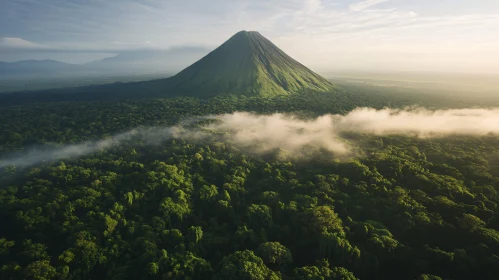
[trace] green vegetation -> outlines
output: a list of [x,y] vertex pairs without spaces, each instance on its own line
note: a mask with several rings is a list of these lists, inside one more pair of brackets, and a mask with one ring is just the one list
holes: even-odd
[[269,96],[294,93],[305,91],[330,91],[333,87],[329,82],[290,57],[271,42],[257,32],[240,31],[222,45],[200,60],[171,78],[164,80],[164,86],[169,89],[184,94],[208,96],[222,94],[236,94]]
[[91,74],[83,74],[79,75],[77,74],[62,76],[55,76],[57,75],[40,77],[37,75],[17,77],[0,77],[0,93],[16,92],[42,90],[59,88],[78,87],[101,84],[106,84],[118,82],[129,82],[140,81],[164,78],[164,77],[172,75],[167,73],[155,74],[133,74],[125,75],[95,74],[89,73]]
[[483,107],[493,107],[499,105],[499,101],[497,96],[499,85],[499,79],[494,77],[480,76],[475,77],[471,75],[468,77],[456,75],[446,79],[436,75],[435,82],[426,82],[426,79],[430,79],[430,74],[427,74],[418,80],[413,81],[401,79],[397,81],[396,77],[392,79],[346,77],[330,79],[333,83],[350,92],[364,94],[367,92],[374,92],[378,95],[390,96],[391,98],[411,100],[414,102],[419,102],[423,99],[432,101],[426,105],[434,107],[448,106],[455,107],[468,107],[472,105]]
[[[338,160],[326,154],[305,160],[291,161],[277,153],[261,156],[250,155],[227,142],[208,141],[194,142],[187,139],[165,140],[159,145],[152,145],[136,140],[83,157],[45,163],[25,169],[9,165],[0,171],[0,279],[496,279],[499,274],[499,142],[496,136],[473,137],[456,136],[439,139],[417,139],[405,136],[377,136],[349,133],[341,136],[364,151],[365,156],[347,160]],[[12,96],[0,108],[0,158],[32,146],[68,144],[104,138],[140,125],[171,125],[189,116],[244,111],[263,113],[286,112],[312,117],[328,113],[345,113],[358,106],[382,108],[387,104],[397,107],[418,103],[422,105],[454,106],[444,100],[394,96],[374,91],[367,91],[354,94],[339,90],[333,93],[315,93],[268,97],[220,96],[210,99],[188,97],[166,98],[144,98],[123,94],[121,99],[107,100],[108,96],[85,96],[69,94],[60,102],[53,102],[48,96],[27,100],[26,95]]]

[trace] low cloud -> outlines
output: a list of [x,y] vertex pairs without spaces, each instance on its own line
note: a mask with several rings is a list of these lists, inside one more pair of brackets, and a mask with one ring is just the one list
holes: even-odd
[[230,114],[206,116],[187,119],[176,126],[166,127],[137,128],[114,136],[107,139],[60,147],[29,149],[23,152],[0,158],[0,168],[12,165],[22,167],[69,158],[75,158],[111,148],[133,140],[139,140],[147,145],[156,145],[167,139],[185,139],[189,141],[204,141],[212,139],[219,141],[227,141],[244,150],[255,153],[264,153],[279,149],[283,149],[295,154],[301,154],[303,148],[311,146],[327,150],[337,155],[347,155],[351,149],[341,138],[341,133],[349,131],[378,135],[391,135],[400,134],[423,138],[442,137],[453,135],[464,135],[481,136],[491,134],[499,134],[499,109],[461,109],[432,111],[420,108],[403,110],[389,109],[378,110],[370,108],[358,108],[345,115],[327,115],[311,120],[305,120],[285,114],[259,115],[242,112]]
[[299,152],[304,146],[316,146],[338,154],[344,154],[348,152],[348,147],[340,140],[334,127],[332,116],[323,116],[313,120],[304,120],[291,116],[282,114],[264,115],[258,115],[247,113],[234,113],[212,117],[220,122],[207,126],[207,128],[224,132],[229,132],[227,138],[231,140],[236,146],[243,148],[249,148],[256,152],[267,152],[275,149],[280,148],[293,152]]
[[349,130],[359,132],[369,133],[377,135],[406,134],[424,138],[433,137],[441,137],[451,135],[473,135],[480,136],[490,134],[499,134],[499,108],[489,109],[465,109],[439,110],[433,111],[425,109],[409,109],[401,110],[391,109],[377,110],[370,108],[359,108],[354,110],[345,116],[332,116],[336,121],[336,129],[340,131]]
[[12,154],[5,158],[0,158],[0,168],[12,165],[22,167],[28,166],[47,161],[48,162],[65,158],[74,158],[94,153],[100,150],[105,150],[128,139],[133,135],[137,134],[137,130],[134,129],[125,133],[119,134],[111,138],[97,141],[90,141],[72,145],[68,145],[60,147],[47,147],[33,148],[17,153]]
[[[126,132],[118,134],[108,138],[96,141],[88,141],[78,144],[59,146],[49,146],[28,148],[23,151],[14,153],[0,158],[0,169],[9,166],[26,167],[46,162],[50,162],[70,158],[76,158],[95,153],[101,151],[105,151],[118,146],[124,143],[130,143],[134,140],[139,140],[147,145],[158,145],[163,141],[169,139],[187,138],[194,141],[204,139],[210,135],[200,129],[190,129],[179,126],[173,126],[171,127],[162,127],[136,128]],[[201,119],[194,118],[184,121],[181,125],[188,125]]]

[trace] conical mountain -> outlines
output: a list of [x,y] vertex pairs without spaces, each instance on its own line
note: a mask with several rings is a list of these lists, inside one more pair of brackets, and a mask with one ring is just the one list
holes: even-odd
[[166,80],[168,88],[178,93],[200,96],[222,94],[253,95],[277,95],[308,91],[329,91],[334,87],[325,79],[301,64],[286,54],[270,41],[257,32],[240,31],[212,52],[174,76]]

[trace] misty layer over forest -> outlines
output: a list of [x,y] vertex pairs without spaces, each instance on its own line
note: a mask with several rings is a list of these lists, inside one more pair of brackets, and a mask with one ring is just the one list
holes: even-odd
[[498,127],[499,109],[491,102],[481,109],[479,103],[433,96],[401,94],[374,86],[349,86],[327,93],[312,93],[270,97],[222,96],[203,98],[197,97],[98,99],[81,100],[76,93],[61,101],[52,99],[10,100],[1,104],[0,143],[0,213],[3,225],[0,229],[1,279],[259,279],[496,279],[499,265],[499,150]]
[[482,136],[499,134],[499,109],[456,109],[431,111],[423,108],[401,109],[387,109],[357,108],[345,115],[326,115],[313,119],[300,119],[295,116],[283,114],[262,115],[240,112],[230,114],[203,116],[182,120],[179,125],[168,127],[141,127],[100,140],[62,146],[55,144],[51,146],[24,149],[25,151],[12,154],[0,159],[0,168],[9,166],[28,167],[39,163],[79,157],[106,150],[125,143],[132,145],[133,140],[159,147],[162,142],[169,139],[181,139],[198,143],[208,141],[226,141],[250,154],[262,154],[281,149],[301,159],[305,156],[304,151],[307,147],[318,148],[332,153],[331,157],[344,156],[351,158],[362,156],[361,152],[353,150],[346,140],[340,138],[343,132],[352,132],[376,135],[404,135],[422,138],[439,138],[462,135]]

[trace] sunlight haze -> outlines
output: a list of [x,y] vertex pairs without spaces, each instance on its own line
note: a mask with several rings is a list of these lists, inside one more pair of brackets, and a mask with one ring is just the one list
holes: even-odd
[[20,0],[4,2],[0,13],[0,60],[9,62],[28,59],[52,59],[72,63],[83,63],[103,58],[125,50],[164,49],[181,46],[197,46],[212,49],[240,30],[257,30],[290,55],[318,72],[350,70],[379,71],[418,71],[499,73],[499,2],[494,0],[473,1],[469,0],[444,1],[380,0],[354,1],[339,0],[243,1],[206,1],[111,0],[71,1],[51,0],[43,1]]

